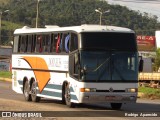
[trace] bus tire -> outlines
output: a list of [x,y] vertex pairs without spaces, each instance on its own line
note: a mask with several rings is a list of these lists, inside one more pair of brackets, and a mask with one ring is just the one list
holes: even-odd
[[34,80],[31,85],[31,98],[33,102],[39,102],[40,101],[40,97],[37,96],[36,82]]
[[122,103],[111,103],[111,105],[112,109],[117,110],[121,109]]
[[65,84],[65,94],[64,92],[65,101],[66,105],[71,108],[75,107],[75,104],[71,102],[71,98],[70,89],[68,84]]
[[26,101],[31,101],[31,97],[29,84],[28,81],[25,81],[24,86],[23,93]]
[[62,88],[62,104],[66,104],[65,99],[65,87],[67,83],[64,82]]

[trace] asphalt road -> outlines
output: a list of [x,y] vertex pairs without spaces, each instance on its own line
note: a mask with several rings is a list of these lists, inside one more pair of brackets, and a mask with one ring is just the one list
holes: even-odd
[[[107,118],[115,120],[128,119],[128,115],[130,120],[131,119],[135,119],[135,117],[138,113],[139,118],[136,119],[144,119],[144,118],[140,117],[140,114],[144,115],[148,115],[149,114],[154,115],[158,114],[159,117],[160,115],[160,100],[156,100],[140,99],[137,100],[137,103],[123,104],[122,109],[118,111],[114,110],[111,109],[110,104],[95,104],[97,105],[90,104],[80,105],[75,108],[69,108],[64,105],[59,101],[46,99],[43,99],[39,102],[41,103],[26,102],[24,99],[23,95],[15,93],[12,89],[11,87],[11,83],[9,82],[0,81],[0,112],[5,111],[49,111],[43,113],[43,116],[48,116],[53,117],[53,113],[56,117],[65,117],[66,120],[67,119],[73,119],[76,117],[77,120],[85,119],[87,120],[92,118],[93,119],[97,119],[99,116],[98,120],[102,120]],[[145,117],[145,119],[146,120],[147,119],[151,119],[151,117]],[[159,119],[158,117],[154,117],[154,119]],[[63,120],[64,118],[59,118]],[[72,117],[74,118],[69,118]]]

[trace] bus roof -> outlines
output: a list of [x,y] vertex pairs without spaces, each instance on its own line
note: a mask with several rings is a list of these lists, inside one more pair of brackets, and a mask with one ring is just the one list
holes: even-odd
[[131,32],[131,33],[135,32],[130,29],[122,27],[112,26],[96,25],[90,25],[84,24],[86,25],[76,26],[62,27],[51,25],[46,25],[45,28],[32,28],[25,26],[23,28],[17,29],[14,31],[14,34],[24,34],[39,33],[57,32],[73,31],[78,33],[85,32],[128,32],[126,33]]

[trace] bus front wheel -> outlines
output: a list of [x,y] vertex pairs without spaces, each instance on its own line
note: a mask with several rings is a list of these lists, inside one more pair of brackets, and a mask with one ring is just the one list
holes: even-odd
[[31,97],[33,102],[39,102],[40,101],[40,97],[37,96],[36,82],[34,81],[33,80],[31,87]]
[[121,109],[122,103],[111,103],[111,105],[112,109],[117,110]]
[[71,102],[71,95],[70,90],[68,84],[66,84],[65,87],[65,92],[64,96],[66,105],[69,107],[75,107],[75,104]]
[[24,88],[23,93],[26,101],[31,101],[30,89],[28,81],[25,81],[24,86]]

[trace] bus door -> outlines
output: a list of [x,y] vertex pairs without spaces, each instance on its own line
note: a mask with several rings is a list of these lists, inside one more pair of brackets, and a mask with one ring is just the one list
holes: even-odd
[[69,45],[69,72],[70,76],[74,78],[79,79],[79,75],[80,69],[79,71],[80,66],[79,68],[80,63],[78,62],[80,62],[79,59],[78,44],[78,38],[77,34],[72,33],[70,36]]

